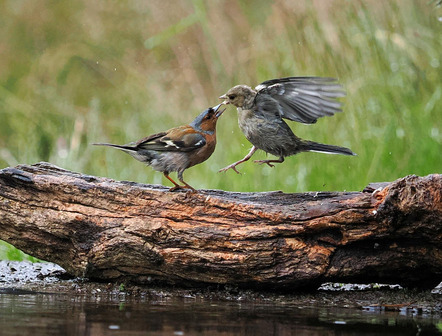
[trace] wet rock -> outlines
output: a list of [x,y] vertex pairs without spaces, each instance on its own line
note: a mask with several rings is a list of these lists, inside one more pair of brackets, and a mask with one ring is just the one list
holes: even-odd
[[438,294],[442,295],[442,281],[439,285],[434,288],[431,292],[433,294]]
[[34,263],[26,261],[10,261],[2,260],[0,263],[0,283],[5,284],[14,284],[16,287],[28,283],[36,282],[47,283],[53,283],[59,281],[58,275],[66,274],[66,271],[61,267],[52,263]]
[[324,291],[357,291],[380,290],[399,290],[404,288],[397,284],[389,285],[391,284],[381,284],[377,283],[363,284],[339,283],[326,282],[322,284],[317,290]]

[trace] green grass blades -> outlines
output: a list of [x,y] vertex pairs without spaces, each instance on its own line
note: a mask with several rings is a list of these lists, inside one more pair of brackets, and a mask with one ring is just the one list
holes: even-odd
[[[204,1],[157,2],[141,1],[100,3],[91,1],[59,2],[36,0],[31,2],[2,1],[0,7],[0,168],[45,160],[71,170],[123,180],[170,185],[162,176],[122,153],[92,146],[93,142],[126,143],[156,132],[189,122],[204,109],[218,103],[217,97],[236,84],[255,85],[270,78],[313,75],[337,77],[347,91],[343,113],[320,120],[314,125],[291,124],[296,134],[305,139],[349,147],[359,155],[355,157],[309,153],[298,154],[273,168],[248,162],[238,167],[242,175],[232,172],[217,174],[219,169],[243,157],[251,146],[238,129],[235,110],[230,106],[218,123],[218,148],[208,161],[186,171],[185,178],[193,187],[243,191],[281,190],[288,192],[323,190],[361,190],[368,182],[393,180],[408,174],[424,175],[441,171],[442,127],[442,87],[440,23],[442,9],[433,2],[405,0],[381,1],[291,1],[284,2]],[[9,245],[2,244],[0,258],[13,259],[29,258]],[[253,159],[264,159],[264,153],[257,153]]]
[[[218,103],[217,97],[235,84],[255,85],[272,77],[313,75],[337,77],[347,91],[343,113],[309,126],[291,123],[295,134],[307,139],[351,148],[359,156],[347,157],[303,152],[272,168],[257,165],[250,161],[238,167],[242,175],[232,172],[218,174],[217,170],[243,157],[251,147],[238,129],[235,110],[230,106],[218,123],[218,148],[208,161],[186,171],[186,181],[197,188],[215,188],[239,191],[261,191],[281,189],[286,192],[317,190],[361,190],[368,182],[393,180],[408,174],[423,175],[441,171],[442,118],[441,109],[442,86],[440,25],[441,9],[431,2],[405,0],[388,1],[268,2],[220,1],[216,2],[190,1],[163,3],[139,1],[107,3],[105,8],[99,3],[83,1],[72,3],[37,0],[30,3],[3,1],[0,5],[0,51],[0,167],[13,166],[19,163],[33,163],[44,160],[79,172],[147,183],[169,183],[162,176],[122,153],[92,146],[93,142],[125,143],[190,121],[201,111]],[[264,153],[257,153],[255,159],[265,158]]]

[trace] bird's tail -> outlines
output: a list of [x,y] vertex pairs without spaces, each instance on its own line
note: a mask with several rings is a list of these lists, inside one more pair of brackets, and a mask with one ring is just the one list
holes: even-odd
[[136,152],[136,148],[133,147],[129,145],[119,145],[107,143],[94,143],[91,145],[104,146],[113,147],[124,151],[129,153],[134,152]]
[[303,150],[306,151],[319,152],[321,153],[332,154],[353,155],[351,156],[358,155],[350,150],[350,149],[343,147],[332,145],[323,144],[311,141],[304,141],[303,146]]
[[129,144],[125,145],[118,145],[106,143],[93,143],[93,145],[106,146],[116,148],[121,150],[130,155],[135,159],[141,162],[145,163],[150,164],[153,158],[154,160],[155,156],[155,155],[154,151],[145,150],[140,152],[140,149],[134,145]]

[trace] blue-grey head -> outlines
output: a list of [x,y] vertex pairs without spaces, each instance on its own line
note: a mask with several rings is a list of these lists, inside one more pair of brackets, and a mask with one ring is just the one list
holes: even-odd
[[209,108],[204,111],[193,120],[190,124],[195,130],[206,133],[211,134],[215,132],[216,128],[216,124],[218,119],[225,110],[225,109],[219,110],[223,104],[219,104]]

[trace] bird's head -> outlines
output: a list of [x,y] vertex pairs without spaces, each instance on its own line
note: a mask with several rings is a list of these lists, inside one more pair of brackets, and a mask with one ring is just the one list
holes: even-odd
[[225,110],[226,109],[220,109],[223,104],[221,103],[216,106],[208,108],[195,118],[191,124],[190,124],[194,129],[205,132],[214,132],[216,129],[216,124],[218,119]]
[[253,89],[248,86],[244,85],[237,85],[229,90],[223,95],[218,98],[224,100],[222,104],[231,104],[237,107],[242,108],[246,106],[251,103],[256,93]]

